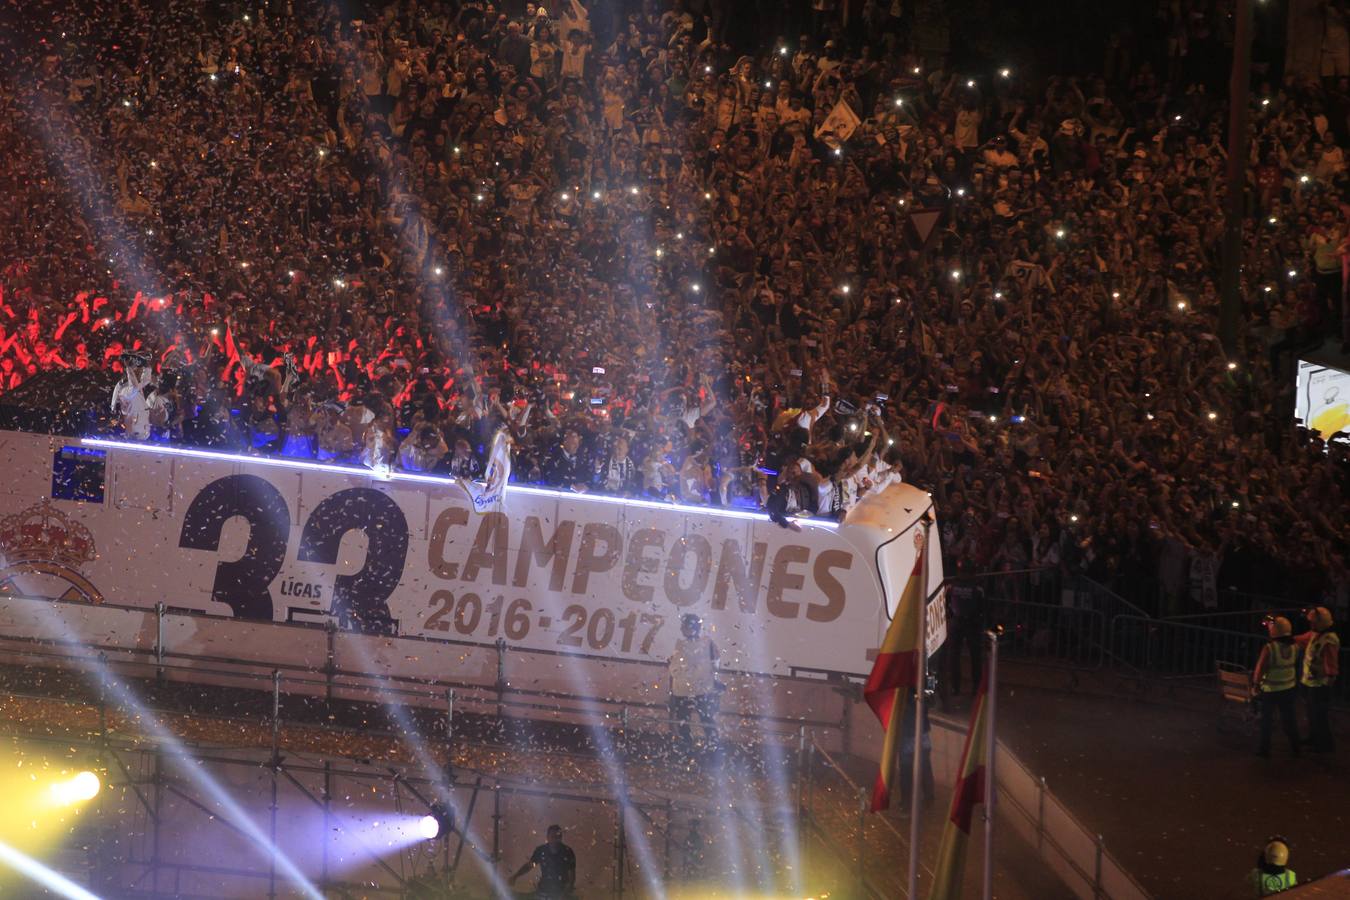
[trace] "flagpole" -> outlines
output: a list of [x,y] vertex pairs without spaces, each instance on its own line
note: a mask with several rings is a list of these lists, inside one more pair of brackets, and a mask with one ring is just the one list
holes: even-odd
[[921,590],[918,614],[917,665],[915,695],[915,722],[913,742],[913,763],[911,776],[908,897],[914,900],[918,892],[922,754],[922,735],[925,710],[925,692],[927,676],[927,648],[926,643],[929,564],[929,532],[933,520],[931,513],[925,513],[922,519],[923,529]]
[[996,797],[995,778],[997,675],[998,653],[998,635],[996,630],[990,630],[985,633],[989,641],[989,651],[986,674],[986,686],[984,702],[986,707],[985,737],[986,741],[985,756],[984,811],[985,818],[983,879],[982,900],[992,900],[992,891],[994,864],[993,854],[995,801]]

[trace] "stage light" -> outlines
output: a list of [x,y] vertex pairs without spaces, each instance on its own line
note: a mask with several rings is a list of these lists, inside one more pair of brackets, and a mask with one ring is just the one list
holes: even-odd
[[897,97],[894,101],[894,105],[897,107],[901,107],[903,104],[903,98]]
[[788,53],[788,48],[785,46],[779,48],[779,56],[786,56]]
[[83,771],[69,779],[52,784],[50,788],[50,795],[53,802],[59,805],[70,805],[92,799],[98,794],[101,787],[101,782],[97,775],[90,771]]
[[1207,418],[1211,421],[1216,420],[1218,416],[1216,412],[1211,411],[1207,413]]
[[1000,76],[1005,79],[1010,78],[1011,74],[1011,70],[1008,68],[1004,68],[1000,70]]
[[1238,369],[1238,363],[1230,361],[1227,365],[1228,370],[1232,371]]
[[560,199],[564,202],[570,201],[570,193],[564,192],[560,195]]
[[969,88],[974,88],[975,86],[975,81],[972,79],[967,81],[966,86]]
[[1178,301],[1176,305],[1179,312],[1180,311],[1184,311],[1186,308],[1186,303],[1183,301]]
[[959,188],[955,191],[958,197],[963,197],[965,194],[965,188]]
[[418,827],[418,834],[423,838],[429,840],[434,839],[440,835],[440,825],[435,817],[431,815],[426,815],[419,820]]
[[434,268],[434,274],[437,276],[441,276],[443,273],[443,267],[438,266]]
[[912,69],[912,73],[915,75],[919,75],[921,71],[920,67],[916,66]]
[[592,192],[592,199],[597,201],[601,199],[601,192],[597,190]]
[[1304,174],[1299,177],[1299,182],[1302,184],[1306,184],[1311,180],[1308,175]]

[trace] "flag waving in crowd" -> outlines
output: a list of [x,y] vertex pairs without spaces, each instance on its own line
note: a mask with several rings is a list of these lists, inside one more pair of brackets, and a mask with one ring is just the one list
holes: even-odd
[[971,720],[954,787],[952,803],[939,848],[933,883],[929,893],[929,900],[952,900],[961,896],[962,880],[975,806],[985,803],[988,770],[987,747],[989,669],[986,670],[972,707]]
[[894,782],[896,752],[900,739],[907,698],[917,685],[919,665],[920,617],[924,599],[924,562],[926,547],[920,531],[916,536],[917,551],[914,566],[863,691],[865,700],[879,719],[885,733],[880,768],[873,790],[870,809],[875,812],[889,808],[891,786]]

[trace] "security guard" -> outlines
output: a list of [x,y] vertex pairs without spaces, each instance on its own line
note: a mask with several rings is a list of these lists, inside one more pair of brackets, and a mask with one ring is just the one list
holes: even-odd
[[1289,849],[1283,837],[1273,837],[1267,843],[1262,853],[1258,858],[1256,866],[1249,874],[1249,882],[1253,892],[1252,897],[1263,898],[1286,891],[1297,884],[1295,872],[1288,868]]
[[1297,682],[1297,660],[1298,648],[1291,634],[1292,626],[1287,618],[1279,616],[1265,620],[1270,639],[1263,648],[1253,671],[1253,688],[1259,698],[1261,714],[1260,747],[1258,753],[1262,758],[1269,758],[1275,710],[1279,711],[1282,728],[1288,738],[1294,756],[1299,756],[1299,740],[1295,714],[1295,689]]
[[1311,630],[1295,639],[1303,648],[1303,661],[1300,678],[1307,707],[1309,730],[1306,746],[1312,752],[1330,753],[1335,749],[1329,714],[1332,687],[1338,675],[1340,639],[1333,629],[1332,615],[1326,607],[1317,607],[1306,612]]

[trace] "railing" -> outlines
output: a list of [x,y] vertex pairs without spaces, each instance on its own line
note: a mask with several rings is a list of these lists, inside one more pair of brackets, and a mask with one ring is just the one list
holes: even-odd
[[[814,839],[852,867],[856,896],[876,898],[907,897],[907,890],[895,861],[903,857],[898,850],[908,846],[908,838],[887,816],[868,814],[869,795],[830,753],[808,738],[803,742],[805,758],[798,769],[803,777],[798,786],[802,839]],[[1033,776],[1013,753],[999,743],[996,772],[999,812],[1005,824],[1017,832],[1075,897],[1103,900],[1147,900],[1149,895],[1106,849],[1102,837],[1084,826],[1048,788],[1045,779]],[[955,751],[963,737],[959,729],[934,721],[934,741],[951,740]],[[921,862],[922,884],[931,884],[934,872]],[[908,771],[899,771],[899,778],[908,778]]]
[[[1172,682],[1213,679],[1219,662],[1253,666],[1268,638],[1254,630],[1243,632],[1192,624],[1188,621],[1147,619],[1131,616],[1119,616],[1111,621],[1110,651],[1113,658],[1132,669],[1136,675]],[[1350,679],[1339,678],[1333,686],[1333,698],[1340,703],[1350,703]],[[1343,672],[1350,664],[1350,648],[1341,646],[1340,665]]]
[[[827,750],[819,746],[814,737],[807,735],[803,741],[798,783],[799,834],[804,843],[814,840],[836,858],[841,865],[851,869],[856,896],[886,900],[897,897],[908,897],[907,888],[896,860],[901,858],[895,846],[908,846],[909,838],[886,816],[869,814],[870,791],[859,785]],[[933,875],[931,868],[921,862],[921,870],[930,882]],[[872,871],[873,864],[878,864],[883,871]]]
[[1102,837],[1082,824],[1049,789],[1045,779],[1034,776],[1015,755],[1000,743],[997,750],[996,771],[998,809],[1005,819],[1037,852],[1045,863],[1077,897],[1105,900],[1146,900],[1150,895],[1119,863],[1106,849]]
[[[526,666],[572,654],[512,646],[501,640],[491,645],[414,637],[389,638],[359,634],[327,625],[273,622],[250,622],[157,604],[154,609],[4,595],[0,604],[18,624],[0,636],[14,654],[71,669],[85,664],[90,655],[102,655],[109,665],[134,676],[174,681],[193,681],[270,691],[275,678],[284,693],[362,702],[385,702],[445,709],[448,692],[455,692],[456,715],[471,711],[596,724],[608,728],[622,728],[641,717],[649,726],[668,727],[669,715],[663,692],[639,691],[631,686],[659,681],[651,672],[664,670],[664,663],[636,660],[605,660],[606,665],[633,668],[629,695],[598,691],[588,675],[579,675],[576,684],[562,689],[531,687],[539,679],[521,676]],[[825,733],[841,731],[848,704],[841,696],[839,715],[833,719],[737,709],[718,710],[718,728],[734,738],[778,734],[789,744],[802,724]],[[400,675],[384,672],[390,658],[414,671],[438,672],[434,655],[439,648],[451,648],[463,660],[474,654],[482,679]],[[788,683],[828,692],[832,687],[821,680],[725,671],[726,679],[754,695],[760,682]],[[176,649],[191,634],[195,647],[211,643],[213,627],[222,629],[216,646],[229,649],[231,656]],[[285,647],[285,659],[264,648]],[[660,694],[660,699],[644,699],[645,694]]]

